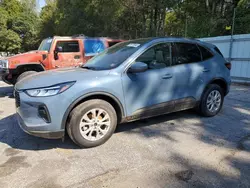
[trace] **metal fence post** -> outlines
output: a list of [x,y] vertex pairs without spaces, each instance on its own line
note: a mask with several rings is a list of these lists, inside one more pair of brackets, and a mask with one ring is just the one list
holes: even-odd
[[233,14],[233,18],[232,22],[233,20],[231,31],[230,47],[229,50],[229,60],[231,63],[232,58],[232,54],[233,42],[234,42],[233,38],[234,32],[235,22],[236,12],[236,8],[234,8]]

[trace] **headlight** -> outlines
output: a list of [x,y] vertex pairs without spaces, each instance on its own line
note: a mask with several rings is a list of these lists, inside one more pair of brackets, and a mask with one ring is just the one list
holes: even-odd
[[61,93],[65,91],[71,87],[75,82],[66,82],[68,83],[63,83],[48,87],[32,89],[25,90],[25,94],[26,92],[29,96],[34,97],[44,97],[56,95]]
[[7,69],[8,67],[8,60],[0,60],[0,68],[4,68]]

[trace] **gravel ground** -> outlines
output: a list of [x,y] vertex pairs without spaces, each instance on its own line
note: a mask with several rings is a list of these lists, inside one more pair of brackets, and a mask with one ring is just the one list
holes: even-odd
[[0,187],[19,188],[24,187],[31,188],[46,187],[50,188],[73,187],[127,187],[135,188],[154,187],[226,187],[250,187],[250,86],[232,86],[230,94],[226,98],[222,111],[214,118],[202,118],[192,111],[180,112],[118,126],[117,130],[110,140],[103,145],[92,149],[80,149],[66,137],[64,143],[60,140],[49,140],[30,136],[22,131],[18,126],[15,117],[15,108],[12,88],[0,81]]

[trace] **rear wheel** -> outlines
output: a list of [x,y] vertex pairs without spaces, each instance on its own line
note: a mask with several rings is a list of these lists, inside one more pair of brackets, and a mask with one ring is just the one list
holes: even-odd
[[37,73],[36,71],[28,71],[24,72],[17,77],[16,82],[16,83],[23,79],[24,78],[30,75]]
[[85,102],[76,107],[71,113],[69,118],[69,122],[67,126],[67,130],[70,137],[75,143],[82,147],[92,147],[100,145],[106,142],[112,135],[115,130],[117,123],[117,116],[115,111],[112,105],[105,101],[97,99],[93,99]]
[[201,99],[201,101],[199,107],[199,111],[201,114],[201,115],[209,117],[214,116],[217,114],[218,114],[222,107],[224,99],[224,93],[222,89],[219,85],[215,84],[210,84],[205,91]]

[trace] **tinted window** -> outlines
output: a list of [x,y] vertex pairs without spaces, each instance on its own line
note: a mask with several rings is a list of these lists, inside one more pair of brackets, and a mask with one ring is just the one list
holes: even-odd
[[56,47],[62,47],[62,52],[60,53],[71,52],[79,52],[79,46],[78,41],[59,41],[58,43],[57,41]]
[[148,39],[140,39],[136,40],[119,43],[117,44],[112,47],[109,48],[97,55],[90,59],[83,67],[88,68],[95,70],[106,70],[111,69],[117,67],[121,64],[129,57],[141,47],[144,43],[148,42]]
[[40,45],[38,49],[38,50],[43,51],[49,51],[51,46],[52,40],[53,39],[44,39]]
[[214,48],[216,52],[217,52],[223,57],[224,57],[220,50],[216,47]]
[[201,51],[203,61],[204,60],[205,60],[209,59],[213,57],[213,55],[210,51],[205,48],[201,46],[199,46],[200,51]]
[[184,43],[174,43],[172,49],[173,66],[174,65],[184,64],[198,62],[202,60],[201,58],[201,54],[199,49],[198,48],[196,44]]
[[162,44],[159,44],[152,47],[145,52],[139,57],[138,57],[136,61],[143,62],[147,64],[148,64],[149,69],[157,69],[167,67],[171,65],[170,47],[170,44],[166,43]]
[[108,44],[109,48],[110,47],[120,42],[121,41],[109,41]]
[[86,39],[85,38],[84,43],[85,56],[92,56],[96,55],[101,52],[105,50],[105,46],[102,40],[96,39]]

